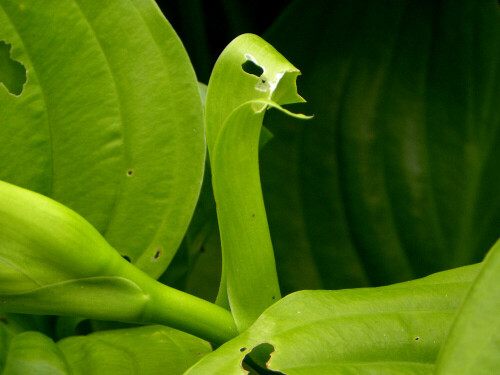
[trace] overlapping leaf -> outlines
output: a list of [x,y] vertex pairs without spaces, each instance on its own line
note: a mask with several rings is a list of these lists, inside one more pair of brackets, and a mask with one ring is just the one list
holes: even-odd
[[219,344],[235,336],[236,328],[231,314],[225,309],[169,287],[158,282],[121,257],[89,223],[73,211],[59,203],[40,194],[0,181],[0,194],[2,201],[0,208],[0,272],[1,278],[0,289],[1,311],[20,313],[63,315],[136,323],[158,323],[184,330]]
[[440,353],[436,375],[468,374],[481,375],[494,374],[500,367],[500,242],[497,242],[485,259],[481,271],[472,286],[459,311],[448,338]]
[[188,368],[211,350],[210,345],[202,340],[184,333],[160,326],[149,326],[146,327],[100,332],[85,336],[75,336],[55,343],[48,337],[36,332],[30,331],[13,335],[7,346],[5,362],[0,368],[5,375],[37,374],[58,375],[81,375],[85,374],[100,375],[116,374],[131,375],[147,375],[160,373],[168,369],[168,374],[181,374]]
[[245,374],[240,363],[254,348],[264,343],[272,345],[275,349],[267,368],[289,375],[312,374],[432,374],[439,349],[445,339],[458,307],[479,269],[478,264],[432,275],[423,279],[379,288],[332,291],[304,291],[289,295],[268,309],[250,328],[203,359],[185,373],[190,375],[203,374]]
[[0,40],[11,45],[10,54],[12,61],[21,63],[27,71],[27,81],[20,95],[14,95],[0,85],[0,178],[49,196],[77,211],[92,223],[120,253],[129,257],[137,266],[156,277],[164,271],[179,245],[195,206],[201,182],[205,154],[201,104],[194,72],[179,40],[152,0],[131,0],[123,1],[67,0],[54,2],[0,0]]
[[307,123],[270,114],[264,122],[276,136],[261,155],[261,176],[280,281],[284,292],[303,289],[348,287],[385,284],[427,275],[433,272],[479,261],[500,235],[500,170],[498,166],[500,146],[500,76],[498,60],[500,44],[500,14],[495,0],[434,1],[430,2],[390,1],[381,5],[380,1],[307,1],[297,0],[264,37],[304,73],[298,81],[299,91],[308,101],[315,118]]
[[280,298],[273,251],[260,184],[258,158],[259,142],[263,118],[268,108],[275,108],[297,118],[306,118],[283,109],[280,105],[305,101],[297,94],[295,82],[300,72],[270,45],[258,36],[246,33],[232,41],[221,54],[214,68],[208,87],[205,110],[205,121],[214,195],[217,203],[217,213],[221,238],[223,261],[222,279],[218,302],[230,307],[239,329],[245,329],[270,305]]

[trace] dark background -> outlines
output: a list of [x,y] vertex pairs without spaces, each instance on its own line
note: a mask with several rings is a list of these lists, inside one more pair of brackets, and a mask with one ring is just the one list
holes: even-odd
[[[215,0],[209,1],[193,0],[181,1],[162,0],[157,2],[161,9],[180,37],[188,52],[200,81],[207,83],[212,68],[218,56],[229,42],[237,36],[244,33],[251,33],[262,35],[271,25],[291,1],[287,0],[277,0],[273,1],[257,0],[250,2],[245,2],[230,0]],[[195,29],[193,25],[199,25]]]

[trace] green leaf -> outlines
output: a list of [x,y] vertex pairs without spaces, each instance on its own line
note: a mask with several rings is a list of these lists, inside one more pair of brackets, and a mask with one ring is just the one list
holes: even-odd
[[27,71],[27,81],[20,96],[14,96],[0,85],[0,179],[47,195],[77,211],[94,225],[118,251],[152,276],[157,277],[166,269],[181,241],[195,207],[203,172],[205,149],[201,101],[193,69],[179,39],[152,0],[114,0],[104,3],[93,0],[70,0],[54,3],[45,3],[34,0],[23,1],[1,0],[0,5],[0,40],[11,45],[10,58],[23,64]]
[[192,336],[163,326],[150,326],[144,327],[100,332],[85,336],[78,336],[65,339],[60,341],[56,344],[49,338],[37,332],[27,332],[14,336],[9,346],[7,360],[2,374],[23,375],[27,374],[68,375],[81,375],[85,374],[100,375],[114,374],[133,375],[147,375],[160,373],[168,369],[168,374],[181,374],[194,363],[211,350],[210,344]]
[[217,343],[222,343],[236,335],[236,327],[230,313],[222,308],[159,283],[121,257],[87,221],[70,209],[49,198],[13,185],[0,181],[0,274],[2,278],[0,285],[0,310],[8,312],[77,316],[105,320],[113,320],[135,323],[159,323],[181,329]]
[[265,311],[249,329],[205,357],[188,371],[185,375],[208,374],[245,374],[240,363],[250,352],[259,360],[266,348],[261,344],[268,343],[275,349],[267,366],[271,370],[280,371],[288,375],[305,374],[373,374],[432,374],[439,349],[446,336],[456,311],[479,269],[479,264],[432,275],[426,278],[385,287],[334,291],[303,291],[289,295]]
[[358,286],[388,284],[479,261],[500,235],[500,193],[500,170],[497,165],[500,155],[500,65],[498,61],[500,42],[500,21],[497,0],[387,1],[382,5],[378,0],[359,1],[297,0],[277,21],[264,37],[304,73],[298,81],[299,90],[308,100],[314,119],[307,123],[269,114],[264,123],[276,135],[260,156],[261,178],[280,282],[284,293],[304,289],[333,289]]
[[3,374],[16,375],[32,374],[49,375],[60,375],[69,374],[70,370],[60,350],[50,338],[38,332],[29,331],[20,334],[13,337],[10,343]]
[[458,374],[466,374],[483,375],[496,373],[500,367],[500,323],[499,319],[500,309],[500,241],[498,241],[486,257],[480,272],[471,287],[457,315],[445,344],[441,350],[435,375]]
[[293,115],[279,105],[304,101],[296,92],[295,79],[300,72],[271,46],[255,35],[246,34],[237,38],[226,47],[215,65],[208,87],[205,111],[205,118],[208,148],[212,172],[212,180],[222,244],[223,262],[221,287],[218,302],[225,306],[229,305],[239,330],[245,329],[270,305],[281,297],[276,274],[273,251],[261,192],[258,163],[259,142],[263,117],[267,109],[273,107],[296,117],[307,118],[302,115]]

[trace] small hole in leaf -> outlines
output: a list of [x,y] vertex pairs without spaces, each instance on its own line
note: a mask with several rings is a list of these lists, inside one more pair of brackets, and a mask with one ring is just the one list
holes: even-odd
[[[252,349],[244,358],[241,364],[242,368],[247,371],[252,371],[250,370],[255,369],[257,373],[262,374],[284,374],[278,371],[274,371],[268,368],[268,363],[271,357],[271,355],[275,350],[272,344],[266,343],[262,343]],[[242,351],[240,348],[240,352]]]
[[13,60],[10,55],[12,46],[4,41],[0,41],[0,83],[12,94],[18,96],[22,94],[24,86],[27,80],[27,72],[25,66],[21,62]]
[[263,73],[264,71],[262,67],[256,64],[252,61],[250,60],[248,60],[242,64],[242,68],[246,73],[260,77]]
[[244,352],[247,348],[245,347],[243,347],[239,349],[240,352]]
[[157,248],[153,257],[154,259],[158,259],[160,257],[161,253],[161,249],[159,248]]
[[130,263],[131,261],[130,257],[129,257],[126,255],[122,255],[122,259],[123,258]]
[[133,175],[134,173],[134,171],[132,170],[128,170],[127,172],[127,176],[129,176],[129,177]]
[[419,339],[421,338],[417,336],[416,338],[415,336],[415,341],[421,340]]
[[272,299],[275,300],[275,296],[272,296]]

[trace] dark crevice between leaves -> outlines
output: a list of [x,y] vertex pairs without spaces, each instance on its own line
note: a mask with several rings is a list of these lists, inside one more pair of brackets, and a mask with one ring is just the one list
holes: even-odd
[[3,85],[12,95],[19,96],[22,94],[27,78],[27,71],[25,67],[21,62],[13,60],[10,55],[12,46],[4,41],[0,41],[0,85]]
[[[287,375],[281,372],[272,370],[268,368],[268,363],[271,357],[271,354],[275,351],[274,346],[268,343],[262,343],[253,348],[250,352],[248,352],[241,363],[242,368],[247,371],[248,371],[250,375],[258,374],[259,375],[267,375],[275,374]],[[244,352],[248,349],[245,347],[240,348],[240,352]]]

